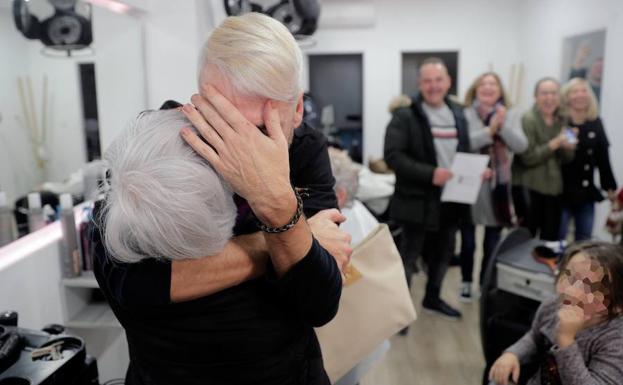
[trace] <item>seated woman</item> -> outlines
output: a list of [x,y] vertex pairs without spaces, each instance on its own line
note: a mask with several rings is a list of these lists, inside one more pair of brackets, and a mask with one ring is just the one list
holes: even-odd
[[507,385],[509,381],[518,382],[521,364],[537,359],[541,369],[528,381],[528,385],[619,385],[623,376],[623,250],[620,246],[603,242],[585,242],[573,245],[566,251],[556,283],[557,297],[542,304],[535,316],[531,330],[501,355],[491,368],[489,378],[499,385]]

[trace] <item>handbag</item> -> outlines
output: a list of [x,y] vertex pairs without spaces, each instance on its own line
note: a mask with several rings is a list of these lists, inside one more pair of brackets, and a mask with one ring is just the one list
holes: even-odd
[[416,319],[416,313],[406,281],[402,260],[387,225],[381,223],[373,230],[354,248],[342,293],[337,315],[332,321],[316,330],[323,356],[325,369],[333,384],[365,357],[375,350],[381,343],[407,326]]

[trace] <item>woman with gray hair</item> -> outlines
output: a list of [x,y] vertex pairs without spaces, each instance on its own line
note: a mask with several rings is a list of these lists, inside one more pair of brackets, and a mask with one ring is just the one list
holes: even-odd
[[[167,114],[139,116],[139,126],[170,126],[162,131],[178,131],[188,147],[172,136],[170,142],[146,135],[134,142],[121,139],[108,156],[113,167],[106,211],[100,219],[105,225],[103,234],[95,234],[94,273],[113,311],[125,330],[131,359],[126,378],[126,385],[215,384],[329,384],[314,328],[329,322],[336,314],[341,292],[341,266],[349,261],[349,239],[331,220],[342,216],[336,211],[320,212],[307,221],[303,199],[292,186],[303,187],[312,194],[317,182],[333,184],[325,142],[311,141],[315,154],[307,153],[304,165],[298,153],[290,165],[288,146],[295,138],[311,138],[308,131],[295,130],[302,122],[302,91],[298,96],[301,55],[293,37],[283,25],[267,16],[249,14],[226,19],[212,34],[206,45],[200,78],[201,96],[196,94],[182,110],[196,131],[185,121],[180,133],[180,121],[159,122]],[[237,216],[233,239],[224,243],[231,230],[233,208],[228,190],[228,185],[235,194]],[[168,155],[171,147],[182,146],[186,164],[176,164]],[[250,229],[240,229],[240,218],[254,217],[257,223]],[[323,246],[339,245],[332,250],[343,252],[342,259],[331,255]],[[212,279],[228,285],[213,291]],[[325,235],[312,232],[319,223]],[[185,153],[191,146],[200,157]],[[208,255],[224,247],[222,253]],[[326,166],[316,161],[326,159]],[[149,144],[144,150],[142,140]]]
[[219,253],[231,237],[236,213],[231,191],[207,162],[193,151],[178,134],[181,128],[190,126],[190,122],[178,110],[163,111],[149,111],[141,113],[127,130],[115,140],[105,155],[105,162],[111,174],[108,194],[103,212],[105,216],[105,244],[110,255],[120,262],[135,263],[147,258],[155,258],[175,260],[201,257]]

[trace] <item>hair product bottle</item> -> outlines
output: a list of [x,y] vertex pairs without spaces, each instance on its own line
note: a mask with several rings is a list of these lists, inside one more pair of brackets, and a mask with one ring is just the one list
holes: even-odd
[[63,276],[67,278],[71,278],[79,276],[82,271],[80,250],[77,237],[76,227],[72,196],[68,193],[65,193],[60,196],[60,205],[61,209],[60,216],[63,237],[62,242],[63,247],[62,258]]
[[0,247],[4,246],[12,242],[16,237],[16,229],[15,218],[12,210],[8,207],[6,195],[4,191],[0,191]]
[[38,230],[46,226],[47,222],[42,207],[41,196],[37,191],[32,193],[28,194],[28,222],[29,232],[33,232]]

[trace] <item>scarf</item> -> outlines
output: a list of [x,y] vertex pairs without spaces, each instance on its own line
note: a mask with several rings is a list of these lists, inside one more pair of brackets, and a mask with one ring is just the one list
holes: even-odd
[[[492,178],[489,182],[491,185],[493,210],[496,218],[499,223],[504,226],[509,226],[513,224],[513,215],[510,182],[511,184],[511,164],[508,149],[503,139],[497,133],[492,137],[493,143],[481,149],[481,153],[490,156],[490,167],[493,172]],[[482,107],[476,100],[473,106],[478,115],[485,126],[489,126],[495,113],[495,107],[487,111],[483,111]]]

